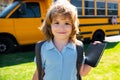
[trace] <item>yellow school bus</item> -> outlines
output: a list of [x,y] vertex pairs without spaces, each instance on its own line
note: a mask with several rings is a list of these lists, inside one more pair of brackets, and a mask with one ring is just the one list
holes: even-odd
[[[40,40],[43,40],[44,38],[43,34],[42,33],[38,28],[42,23],[46,15],[46,13],[49,7],[53,1],[57,1],[55,0],[13,0],[13,2],[8,5],[0,14],[0,53],[8,53],[14,51],[15,47],[19,45],[33,44]],[[77,35],[78,39],[82,39],[83,41],[88,40],[92,40],[92,41],[96,40],[103,41],[105,38],[105,36],[117,35],[120,34],[120,0],[69,0],[72,4],[76,6],[78,10],[78,18],[80,23],[79,26],[80,33]],[[114,18],[115,16],[115,20]]]
[[40,40],[44,39],[44,37],[43,35],[38,28],[39,27],[40,27],[46,15],[47,10],[52,1],[50,0],[15,0],[7,6],[0,14],[0,53],[7,53],[12,52],[14,51],[16,46],[20,45],[33,44]]
[[79,26],[80,32],[80,36],[78,33],[78,38],[82,38],[85,42],[85,40],[90,40],[94,41],[96,40],[103,41],[105,38],[105,36],[119,35],[120,33],[120,0],[69,0],[72,4],[76,6],[78,10],[78,16],[80,24]]

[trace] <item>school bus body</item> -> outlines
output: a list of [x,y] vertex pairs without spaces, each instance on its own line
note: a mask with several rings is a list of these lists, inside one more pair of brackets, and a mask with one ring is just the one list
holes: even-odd
[[80,33],[81,31],[80,37],[83,37],[81,38],[85,40],[86,39],[92,40],[95,34],[98,32],[97,36],[100,37],[104,36],[102,37],[104,37],[103,40],[105,37],[106,36],[110,36],[119,35],[120,33],[120,19],[118,16],[118,23],[116,24],[111,24],[113,23],[109,22],[109,19],[112,17],[92,17],[94,18],[90,17],[85,18],[81,17],[80,19],[79,17],[80,26],[79,24]]
[[[80,31],[80,35],[78,34],[77,38],[81,38],[85,41],[86,40],[90,40],[94,41],[97,40],[102,41],[104,40],[106,36],[119,35],[120,33],[120,0],[78,0],[80,1],[76,0],[70,0],[71,3],[77,7],[78,11],[78,16],[80,24],[79,27]],[[113,18],[113,17],[117,17],[115,19],[115,23],[112,22]]]
[[[9,7],[6,8],[0,15],[0,53],[8,53],[14,51],[14,47],[16,47],[18,45],[35,44],[37,41],[45,39],[44,38],[44,37],[42,33],[39,28],[41,25],[46,15],[47,10],[50,5],[52,1],[50,0],[23,0],[21,1],[16,1],[10,4]],[[21,6],[25,7],[24,4],[28,5],[28,8],[26,10],[29,12],[22,14],[20,15],[24,15],[22,17],[18,15],[18,12],[21,8],[22,10]],[[28,10],[31,8],[31,13]],[[31,14],[33,11],[35,12],[32,14]],[[35,5],[35,9],[34,7]]]

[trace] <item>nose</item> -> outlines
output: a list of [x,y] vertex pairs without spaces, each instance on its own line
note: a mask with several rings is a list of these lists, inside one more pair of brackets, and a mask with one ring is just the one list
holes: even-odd
[[59,27],[60,30],[64,30],[65,29],[65,25],[64,24],[60,24]]

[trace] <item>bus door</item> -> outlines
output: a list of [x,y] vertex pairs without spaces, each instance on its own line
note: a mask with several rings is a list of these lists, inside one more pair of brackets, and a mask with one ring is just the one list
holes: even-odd
[[43,36],[41,36],[41,33],[39,29],[38,29],[40,26],[42,22],[41,15],[40,6],[39,2],[27,2],[23,4],[12,14],[11,18],[12,17],[13,17],[16,35],[16,37],[20,45],[21,43],[23,44],[27,44],[32,42],[34,43],[41,39],[43,39]]

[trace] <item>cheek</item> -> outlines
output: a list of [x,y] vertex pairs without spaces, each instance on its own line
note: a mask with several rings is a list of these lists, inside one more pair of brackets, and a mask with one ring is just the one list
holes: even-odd
[[68,29],[69,34],[73,33],[72,32],[72,26],[69,28]]
[[51,25],[51,31],[53,31],[54,27],[55,26]]
[[54,36],[55,31],[55,27],[53,26],[51,26],[51,31]]

